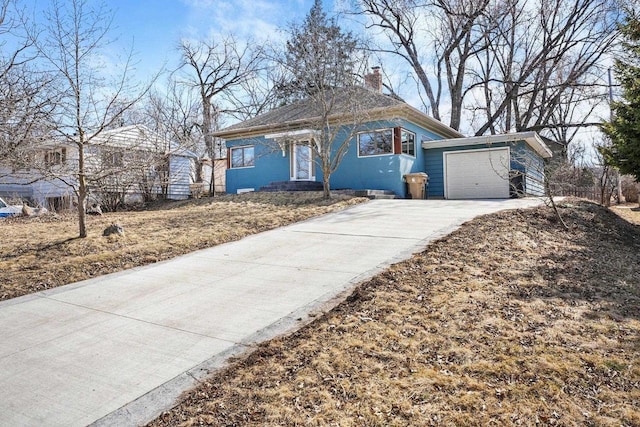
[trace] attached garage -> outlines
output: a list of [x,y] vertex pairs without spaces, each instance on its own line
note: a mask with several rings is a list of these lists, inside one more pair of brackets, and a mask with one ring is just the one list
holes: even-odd
[[508,198],[513,194],[519,196],[544,196],[545,160],[552,156],[551,150],[547,147],[538,134],[534,132],[521,133],[437,140],[423,139],[422,144],[425,154],[425,171],[429,176],[428,197],[452,199],[483,199]]
[[501,148],[443,152],[445,199],[478,199],[509,198],[510,151],[508,146]]

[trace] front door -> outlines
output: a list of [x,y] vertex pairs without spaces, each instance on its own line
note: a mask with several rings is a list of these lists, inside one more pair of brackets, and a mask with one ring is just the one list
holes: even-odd
[[292,171],[291,176],[292,180],[313,180],[312,155],[311,147],[306,143],[295,143],[293,146]]

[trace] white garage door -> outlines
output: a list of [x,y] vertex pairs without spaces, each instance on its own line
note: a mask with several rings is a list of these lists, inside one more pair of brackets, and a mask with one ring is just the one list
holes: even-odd
[[509,147],[504,148],[450,152],[444,152],[445,182],[445,197],[449,199],[507,198],[509,197]]

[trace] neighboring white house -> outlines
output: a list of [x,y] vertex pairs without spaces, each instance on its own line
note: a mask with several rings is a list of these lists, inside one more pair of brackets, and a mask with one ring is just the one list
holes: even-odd
[[[154,196],[178,200],[190,197],[190,184],[194,183],[193,166],[199,161],[196,154],[168,141],[142,125],[130,125],[106,131],[95,137],[84,148],[87,174],[92,198],[99,201],[119,194],[128,201]],[[75,204],[75,191],[77,183],[78,146],[72,143],[52,143],[40,148],[31,155],[29,168],[17,170],[11,167],[0,167],[0,196],[30,200],[33,204],[55,210],[70,208]]]

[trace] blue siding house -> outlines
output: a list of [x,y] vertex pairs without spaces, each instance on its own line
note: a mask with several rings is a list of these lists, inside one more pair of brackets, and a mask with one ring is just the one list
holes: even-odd
[[[337,103],[326,123],[337,133],[334,146],[344,146],[340,164],[330,177],[331,189],[386,190],[400,197],[408,197],[404,175],[424,171],[429,177],[426,196],[436,198],[460,199],[469,198],[509,198],[516,190],[519,195],[544,195],[544,160],[551,157],[551,151],[537,134],[532,132],[476,137],[467,137],[394,97],[382,94],[379,90],[361,87],[356,92],[366,112],[366,119],[355,124],[348,108],[348,102]],[[227,158],[226,187],[228,193],[239,193],[264,189],[277,182],[283,189],[322,189],[323,176],[318,157],[312,148],[320,136],[318,113],[312,104],[313,100],[303,100],[274,110],[216,132],[215,136],[225,139],[228,152]],[[345,98],[355,96],[351,91]]]

